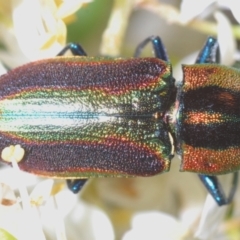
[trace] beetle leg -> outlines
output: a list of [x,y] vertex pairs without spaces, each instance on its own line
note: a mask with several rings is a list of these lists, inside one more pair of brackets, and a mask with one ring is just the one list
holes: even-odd
[[56,55],[58,56],[62,56],[69,50],[71,51],[74,56],[87,56],[86,52],[83,49],[79,44],[74,43],[70,43],[61,50],[63,51],[61,51]]
[[149,42],[151,42],[153,47],[155,57],[161,59],[165,61],[169,61],[167,54],[167,53],[163,44],[161,40],[158,36],[152,36],[147,38],[138,45],[135,52],[134,57],[138,57],[140,56],[143,49]]
[[215,176],[203,175],[199,174],[199,177],[202,182],[212,196],[215,200],[219,206],[225,205],[230,203],[232,200],[237,188],[238,176],[238,172],[234,172],[236,173],[233,173],[232,187],[228,197],[228,199],[225,195],[221,185],[219,182],[217,177]]
[[84,186],[88,179],[76,179],[72,180],[66,180],[68,188],[74,193],[78,193],[82,188]]
[[219,63],[220,61],[220,53],[218,43],[216,39],[212,37],[209,37],[206,42],[204,46],[200,52],[195,63],[199,64],[200,63]]
[[[208,191],[212,196],[215,200],[219,206],[227,204],[231,202],[234,195],[236,191],[238,178],[238,172],[234,172],[236,173],[233,173],[233,178],[231,190],[229,194],[228,199],[225,195],[221,185],[219,181],[218,180],[217,176],[212,176],[199,174],[199,177]],[[204,63],[219,63],[220,61],[220,53],[218,43],[216,39],[212,37],[209,37],[206,42],[203,48],[200,52],[195,63],[199,64]]]

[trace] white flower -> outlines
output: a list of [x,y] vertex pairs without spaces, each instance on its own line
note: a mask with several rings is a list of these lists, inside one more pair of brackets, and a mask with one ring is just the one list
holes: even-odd
[[187,227],[170,215],[164,213],[158,212],[145,212],[139,213],[134,216],[132,220],[132,229],[124,235],[123,240],[130,240],[134,239],[141,240],[149,239],[153,240],[166,239],[176,240],[183,239],[185,238],[182,238],[189,235],[189,231]]
[[192,20],[196,17],[202,14],[205,16],[209,14],[210,14],[218,9],[219,10],[223,8],[226,8],[230,10],[237,21],[240,23],[239,8],[239,1],[235,0],[193,0],[195,1],[189,0],[182,0],[181,5],[180,17],[183,23],[184,22],[188,22]]
[[67,37],[66,26],[63,20],[78,10],[82,5],[91,1],[92,0],[79,0],[75,1],[67,0],[63,1],[58,5],[58,1],[50,0],[22,0],[18,1],[14,0],[10,0],[0,4],[0,8],[3,8],[2,15],[3,20],[0,25],[0,39],[6,48],[6,51],[0,50],[0,60],[5,63],[8,67],[13,68],[27,62],[33,61],[39,59],[55,56],[66,44],[66,35]]
[[[0,234],[11,234],[19,240],[26,240],[30,239],[45,240],[47,235],[50,239],[57,240],[71,239],[75,240],[82,239],[88,239],[99,240],[103,239],[110,240],[114,239],[114,234],[112,226],[107,216],[98,208],[79,200],[75,194],[71,193],[68,189],[62,190],[58,187],[57,193],[55,185],[53,191],[53,180],[49,179],[37,183],[29,196],[26,186],[33,184],[36,177],[30,174],[27,174],[17,169],[11,169],[7,168],[1,171],[1,175],[0,182],[5,182],[0,185]],[[16,187],[21,192],[20,196],[16,197],[12,189]],[[12,186],[11,188],[7,187],[6,183]]]

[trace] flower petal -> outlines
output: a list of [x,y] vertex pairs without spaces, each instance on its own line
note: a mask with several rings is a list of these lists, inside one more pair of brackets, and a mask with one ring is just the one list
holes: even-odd
[[177,240],[189,234],[188,229],[174,218],[170,215],[164,213],[158,212],[146,212],[142,213],[139,213],[134,216],[132,222],[132,229],[125,234],[123,238],[123,240],[139,239],[149,239],[153,240],[162,239],[168,239]]
[[181,8],[180,17],[182,23],[186,23],[190,21],[200,14],[208,7],[215,2],[217,1],[215,0],[194,0],[196,1],[188,0],[183,0],[181,3],[181,5],[180,10]]
[[79,9],[85,4],[92,2],[92,0],[73,0],[75,1],[69,0],[65,0],[64,2],[63,0],[58,8],[57,12],[57,16],[62,19],[65,18],[74,13]]
[[194,236],[198,239],[213,239],[220,224],[223,220],[225,215],[228,208],[228,206],[223,206],[219,207],[216,203],[212,196],[208,194],[208,195],[205,202],[200,221],[199,226]]
[[232,65],[235,61],[234,57],[237,49],[236,43],[231,26],[231,24],[227,17],[222,13],[220,12],[216,12],[214,15],[214,16],[218,23],[218,40],[220,48],[221,58],[221,64],[228,65]]

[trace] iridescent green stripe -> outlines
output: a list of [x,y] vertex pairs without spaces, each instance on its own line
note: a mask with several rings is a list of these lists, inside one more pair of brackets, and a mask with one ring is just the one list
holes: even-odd
[[[158,139],[158,134],[162,131],[158,121],[152,117],[155,108],[158,107],[159,102],[154,94],[145,93],[141,91],[134,91],[119,95],[107,95],[103,92],[98,90],[65,90],[47,89],[41,90],[25,92],[18,94],[14,97],[10,97],[0,101],[0,107],[1,111],[0,118],[0,131],[5,134],[10,135],[14,138],[20,138],[25,141],[49,142],[49,143],[62,141],[97,141],[101,142],[105,139],[113,139],[124,140],[135,142],[150,149],[154,152],[165,152],[164,144]],[[146,110],[146,101],[150,107]]]

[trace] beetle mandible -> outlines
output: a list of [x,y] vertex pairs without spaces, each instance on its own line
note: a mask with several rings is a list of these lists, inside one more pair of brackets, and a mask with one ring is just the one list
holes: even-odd
[[[240,102],[240,72],[235,69],[219,65],[219,50],[217,40],[209,36],[194,65],[183,65],[183,82],[176,87],[168,57],[160,38],[153,35],[140,43],[135,52],[135,57],[131,59],[99,57],[88,57],[80,45],[71,43],[64,48],[55,58],[33,62],[17,68],[0,77],[0,152],[10,145],[20,144],[25,150],[24,158],[19,164],[20,169],[42,176],[67,179],[68,186],[74,192],[78,192],[89,177],[107,177],[150,176],[169,171],[171,160],[176,152],[182,160],[180,171],[196,172],[210,193],[219,205],[224,205],[231,201],[236,190],[238,175],[237,171],[240,167],[240,140],[239,136]],[[216,175],[233,172],[232,190],[227,198],[224,193]],[[152,43],[155,57],[139,58],[142,50],[147,43]],[[68,49],[76,56],[70,57],[63,56]]]

